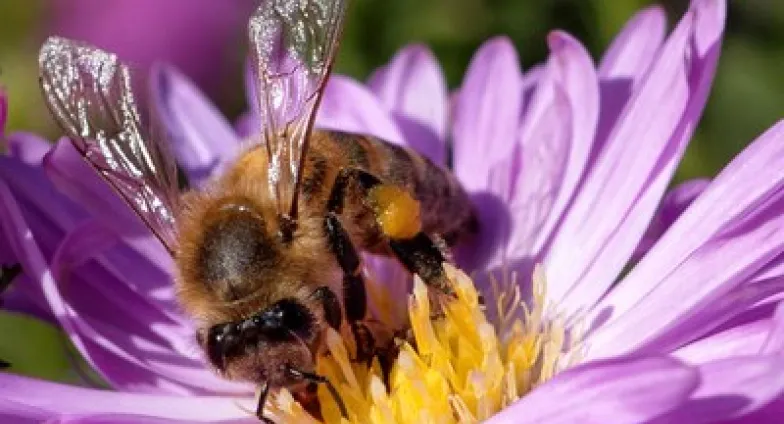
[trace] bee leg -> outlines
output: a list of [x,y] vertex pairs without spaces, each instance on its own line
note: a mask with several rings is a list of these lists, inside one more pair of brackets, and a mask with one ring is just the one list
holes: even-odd
[[11,364],[1,359],[0,360],[0,370],[7,368],[8,368],[12,365]]
[[[417,274],[430,287],[445,295],[454,295],[442,266],[446,259],[439,245],[425,233],[421,229],[418,212],[418,203],[407,192],[394,186],[384,184],[375,176],[365,171],[354,168],[344,168],[339,173],[334,183],[328,204],[328,210],[337,214],[342,213],[344,200],[354,181],[363,190],[366,201],[376,215],[382,235],[386,238],[393,253],[411,274]],[[394,219],[389,222],[381,217],[392,211],[406,211],[413,209],[412,213],[396,214]]]
[[269,392],[270,386],[268,382],[261,383],[259,398],[256,410],[256,416],[258,419],[266,424],[275,424],[272,420],[264,416],[264,408],[266,401]]
[[339,331],[342,321],[342,314],[340,304],[336,294],[327,286],[321,286],[312,295],[323,305],[326,322],[334,329]]
[[285,370],[291,377],[305,381],[320,384],[325,384],[328,390],[335,401],[343,417],[348,419],[348,414],[347,409],[342,399],[333,384],[325,377],[317,374],[296,369],[287,365]]
[[374,352],[375,341],[371,333],[361,321],[365,318],[367,310],[367,297],[364,280],[361,271],[361,260],[358,253],[334,211],[329,212],[325,220],[325,227],[330,243],[331,249],[337,260],[344,274],[343,281],[344,301],[346,316],[355,339],[357,347],[356,361],[370,361]]

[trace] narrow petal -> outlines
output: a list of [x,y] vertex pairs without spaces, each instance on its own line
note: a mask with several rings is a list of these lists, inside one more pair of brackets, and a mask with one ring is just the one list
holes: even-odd
[[708,423],[721,422],[740,417],[763,407],[784,393],[784,358],[775,356],[761,357],[750,356],[726,359],[705,364],[699,367],[700,385],[690,400],[674,410],[650,422],[654,424],[677,423]]
[[239,153],[239,141],[230,124],[195,85],[178,71],[168,66],[160,65],[153,68],[151,72],[152,99],[163,128],[168,136],[179,164],[183,167],[191,184],[197,187],[202,185],[210,176]]
[[610,422],[616,424],[645,422],[671,410],[686,401],[699,384],[699,376],[697,370],[685,366],[674,360],[663,358],[626,359],[591,363],[561,373],[488,421],[493,424],[508,423],[542,423],[555,424],[566,423],[602,424]]
[[[784,120],[763,135],[730,163],[633,270],[596,308],[597,315],[603,310],[612,311],[612,317],[591,338],[601,354],[617,354],[660,339],[650,349],[672,348],[698,334],[692,333],[705,328],[705,324],[695,325],[695,317],[707,308],[731,308],[747,295],[728,297],[738,287],[780,254],[784,246],[784,218],[780,213],[784,200]],[[758,284],[744,286],[743,290],[754,290]],[[692,328],[691,332],[685,332],[685,326]]]
[[758,354],[774,327],[770,319],[763,319],[731,328],[689,344],[673,353],[674,357],[690,364],[702,364],[718,360],[734,357]]
[[253,114],[253,112],[248,111],[239,116],[234,123],[234,129],[238,136],[243,139],[251,137],[260,133],[260,122],[257,116]]
[[[57,424],[188,424],[194,422],[192,419],[173,419],[125,413],[121,414],[115,413],[98,413],[96,414],[70,414],[57,419]],[[210,422],[216,424],[253,424],[254,418],[246,417],[222,420],[211,420]]]
[[604,80],[627,78],[637,83],[645,74],[662,44],[666,34],[666,15],[664,10],[660,5],[655,5],[642,10],[629,20],[613,41],[602,58],[599,68],[599,75]]
[[6,141],[9,155],[16,158],[29,165],[40,165],[44,156],[51,147],[50,143],[36,134],[23,132],[15,132],[6,137]]
[[[507,259],[514,261],[521,258],[534,256],[538,237],[544,232],[547,225],[552,222],[553,210],[558,199],[563,199],[562,193],[565,188],[563,182],[567,172],[573,133],[572,108],[566,93],[561,85],[548,81],[542,81],[535,96],[540,97],[546,92],[547,100],[546,105],[542,105],[541,110],[536,110],[537,119],[523,129],[518,159],[511,155],[509,161],[517,159],[520,170],[515,175],[514,168],[508,170],[501,166],[496,166],[490,173],[495,175],[503,171],[514,181],[505,192],[493,182],[496,178],[491,179],[489,187],[491,192],[499,194],[501,198],[509,207],[512,228],[500,231],[505,238]],[[483,235],[487,226],[499,221],[497,216],[490,216],[482,222]]]
[[249,114],[255,119],[255,123],[257,127],[257,131],[260,131],[261,127],[259,115],[258,93],[256,79],[253,68],[253,60],[249,57],[245,61],[244,76],[244,86],[248,111]]
[[40,408],[17,402],[6,399],[0,398],[0,422],[19,424],[39,424],[46,421],[51,415],[50,413]]
[[[550,34],[548,38],[551,54],[548,64],[548,69],[557,85],[561,87],[570,106],[570,114],[561,116],[560,123],[551,121],[550,125],[563,125],[570,120],[569,126],[571,131],[566,149],[559,153],[568,158],[562,165],[561,175],[558,181],[551,181],[550,185],[557,190],[551,208],[534,244],[532,254],[538,255],[543,247],[550,239],[553,229],[560,223],[564,211],[573,198],[586,169],[596,129],[599,112],[599,90],[594,63],[586,49],[573,37],[565,33],[556,31]],[[536,149],[534,144],[540,142],[535,138],[527,140],[523,139],[524,149]]]
[[706,179],[695,179],[680,184],[667,193],[662,200],[657,212],[650,224],[635,252],[634,257],[638,259],[642,257],[688,207],[705,189],[710,184],[710,180]]
[[441,166],[446,166],[446,149],[444,140],[434,133],[429,126],[424,125],[419,121],[393,112],[392,116],[406,144],[422,155],[428,158],[434,163]]
[[[54,270],[48,267],[46,258],[33,236],[33,232],[6,184],[0,180],[0,222],[11,246],[26,273],[40,285],[41,295],[47,302],[58,322],[81,353],[113,386],[127,390],[184,394],[203,393],[210,390],[240,392],[246,389],[224,383],[210,373],[200,359],[183,353],[189,351],[196,352],[194,347],[187,348],[185,343],[175,341],[186,336],[180,323],[173,322],[154,305],[149,302],[150,297],[131,290],[131,284],[121,282],[123,278],[133,278],[138,269],[126,270],[123,275],[93,263],[86,265],[79,273],[65,274],[68,268],[58,264]],[[55,253],[54,257],[75,258],[72,254],[66,255]],[[163,281],[170,287],[171,281],[167,278]],[[128,338],[127,334],[134,334],[134,338]]]
[[[720,1],[706,0],[685,15],[666,44],[648,76],[625,110],[624,115],[610,137],[607,147],[588,176],[551,247],[550,254],[546,259],[547,273],[556,300],[564,296],[562,306],[570,312],[587,310],[606,292],[630,258],[649,224],[685,148],[705,104],[714,73],[727,5]],[[712,44],[704,45],[697,42],[697,35],[706,26],[713,30]]]
[[416,44],[404,48],[397,53],[388,64],[374,72],[368,80],[368,86],[388,109],[413,120],[423,125],[436,134],[441,143],[441,148],[445,149],[444,142],[446,138],[447,124],[447,88],[443,73],[437,61],[427,46]]
[[636,14],[626,25],[610,46],[602,59],[599,69],[601,100],[601,111],[596,141],[592,153],[592,162],[596,159],[605,146],[607,139],[622,111],[648,72],[665,38],[666,32],[666,14],[660,6],[656,5],[647,8]]
[[164,270],[172,269],[171,259],[166,251],[149,230],[127,205],[85,162],[67,139],[61,139],[42,161],[48,176],[57,188],[84,208],[89,214],[102,222],[107,228],[111,228],[121,236],[126,237],[125,241],[138,252],[143,254],[149,261]]
[[364,134],[375,136],[394,143],[400,144],[405,141],[389,112],[367,88],[350,78],[338,75],[333,75],[328,82],[317,116],[316,123],[317,128]]
[[784,354],[784,303],[780,303],[776,309],[775,313],[772,319],[772,328],[761,350],[762,353],[767,354]]
[[92,215],[100,219],[104,219],[108,227],[116,229],[119,234],[132,236],[149,235],[149,231],[128,206],[93,169],[88,166],[67,138],[63,138],[47,153],[43,160],[43,167],[53,184],[62,192],[75,201]]
[[252,399],[194,396],[185,397],[135,394],[83,388],[59,384],[7,374],[0,374],[0,399],[29,408],[30,418],[37,417],[46,414],[50,418],[66,417],[70,414],[124,414],[146,416],[154,418],[188,420],[195,422],[208,422],[227,419],[248,418],[249,414],[241,406],[251,409]]
[[522,81],[517,54],[511,42],[506,38],[495,38],[483,44],[474,56],[472,60],[454,104],[453,117],[454,169],[459,179],[469,191],[482,190],[486,187],[488,171],[500,160],[506,157],[517,142],[520,123],[519,119],[523,98]]

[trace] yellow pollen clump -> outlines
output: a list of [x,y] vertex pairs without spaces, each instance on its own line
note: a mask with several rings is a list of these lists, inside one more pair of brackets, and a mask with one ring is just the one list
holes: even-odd
[[377,221],[385,235],[393,239],[408,239],[413,237],[421,230],[420,209],[420,204],[406,191],[397,186],[381,184],[371,189],[369,194],[370,202],[375,212]]
[[[514,281],[494,282],[492,295],[496,314],[495,325],[488,319],[473,282],[467,275],[449,265],[444,266],[457,298],[445,303],[442,314],[433,318],[427,288],[417,277],[408,304],[408,313],[413,341],[402,341],[386,383],[377,359],[370,365],[351,362],[352,341],[331,330],[327,337],[329,354],[319,358],[317,373],[325,376],[334,384],[348,411],[348,419],[342,417],[336,404],[326,387],[319,388],[318,396],[321,404],[324,422],[345,424],[354,423],[390,424],[399,423],[475,423],[489,418],[571,363],[564,353],[567,349],[567,331],[562,323],[548,319],[545,315],[545,281],[541,269],[536,268],[533,278],[533,298],[529,307],[522,303],[519,289]],[[285,390],[273,397],[274,415],[282,418],[282,422],[317,423]]]

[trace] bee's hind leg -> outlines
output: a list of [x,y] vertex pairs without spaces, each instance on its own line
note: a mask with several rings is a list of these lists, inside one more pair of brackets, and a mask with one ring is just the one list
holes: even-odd
[[361,189],[365,203],[374,213],[381,234],[388,244],[392,252],[412,274],[416,274],[431,288],[441,295],[454,295],[443,269],[443,264],[447,259],[438,244],[422,230],[419,213],[419,203],[411,197],[408,192],[396,186],[385,184],[377,177],[365,171],[355,168],[344,168],[339,173],[334,183],[328,205],[329,213],[337,215],[342,213],[345,199],[351,189],[357,187]]

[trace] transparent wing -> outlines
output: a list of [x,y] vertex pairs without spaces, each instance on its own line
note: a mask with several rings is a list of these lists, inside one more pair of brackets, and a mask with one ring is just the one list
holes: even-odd
[[257,98],[269,162],[269,187],[272,195],[277,201],[278,212],[295,218],[301,169],[307,152],[308,141],[318,105],[336,53],[342,30],[347,0],[265,0],[256,11],[249,22],[249,35],[251,50],[257,82]]
[[148,137],[141,125],[138,110],[133,96],[129,70],[116,56],[85,44],[58,37],[50,37],[42,46],[39,57],[40,80],[46,102],[55,118],[70,138],[75,147],[87,161],[128,203],[171,253],[175,243],[174,216],[178,194],[175,163],[164,141]]

